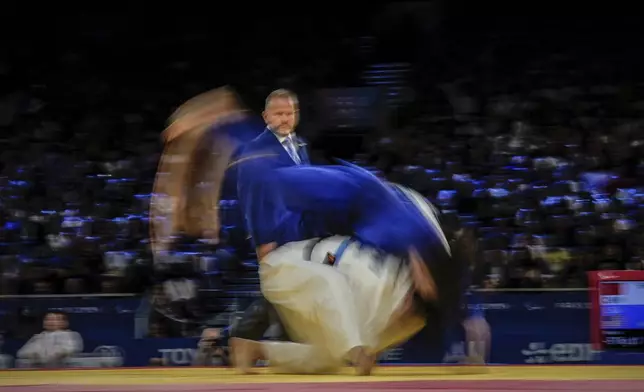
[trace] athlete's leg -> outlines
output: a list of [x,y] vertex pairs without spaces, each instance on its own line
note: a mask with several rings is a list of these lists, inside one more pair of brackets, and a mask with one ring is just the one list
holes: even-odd
[[[364,367],[365,359],[364,344],[359,326],[358,315],[348,282],[343,274],[329,266],[303,260],[306,248],[310,240],[288,244],[276,249],[263,258],[260,264],[260,279],[262,291],[266,299],[275,306],[288,333],[295,341],[305,343],[263,343],[259,346],[247,342],[237,341],[237,345],[243,349],[248,348],[252,351],[258,351],[269,360],[269,364],[277,366],[281,371],[301,373],[311,373],[325,371],[341,366],[345,360],[357,361],[358,373],[369,373],[370,366]],[[247,355],[248,360],[252,360],[257,355]],[[244,365],[237,363],[241,367],[248,368],[248,361]]]
[[[388,348],[402,343],[412,337],[425,326],[425,318],[418,315],[412,305],[412,298],[416,287],[413,275],[415,271],[405,262],[399,258],[389,255],[385,255],[365,247],[361,247],[357,244],[347,248],[335,263],[335,268],[346,276],[350,284],[359,314],[363,337],[373,353],[378,353]],[[321,257],[321,252],[326,250],[323,242],[314,254],[316,260]]]

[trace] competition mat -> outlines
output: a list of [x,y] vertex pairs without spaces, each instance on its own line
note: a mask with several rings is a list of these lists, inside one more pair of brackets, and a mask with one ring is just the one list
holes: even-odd
[[308,391],[321,392],[325,391],[346,392],[354,390],[397,391],[466,391],[487,392],[520,391],[524,392],[545,391],[598,392],[614,391],[621,392],[644,392],[644,366],[560,366],[435,366],[425,367],[389,366],[377,368],[372,376],[364,377],[355,376],[349,368],[343,374],[306,376],[270,374],[266,369],[255,375],[241,375],[228,368],[142,368],[91,370],[14,370],[0,371],[0,391],[13,392],[136,392],[141,391],[160,392],[253,391],[288,392]]

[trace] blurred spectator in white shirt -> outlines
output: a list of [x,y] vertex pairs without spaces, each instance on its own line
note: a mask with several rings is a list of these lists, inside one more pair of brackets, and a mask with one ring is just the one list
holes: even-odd
[[51,368],[64,366],[65,360],[71,356],[82,352],[83,346],[81,335],[68,329],[68,324],[67,317],[60,313],[55,313],[51,312],[46,315],[43,322],[44,331],[35,335],[18,351],[17,356],[27,367],[46,367]]
[[4,338],[2,334],[0,334],[0,369],[7,369],[11,368],[13,363],[13,359],[10,355],[2,354],[2,347],[4,343]]

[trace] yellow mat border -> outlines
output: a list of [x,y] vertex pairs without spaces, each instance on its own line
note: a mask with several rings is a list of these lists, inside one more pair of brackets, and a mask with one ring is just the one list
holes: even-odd
[[228,368],[134,368],[59,370],[10,370],[0,371],[0,386],[41,385],[49,384],[86,385],[126,385],[193,384],[286,383],[316,382],[320,383],[339,382],[441,381],[489,380],[494,381],[521,380],[554,381],[577,380],[644,380],[644,366],[560,366],[443,366],[424,367],[394,366],[377,368],[371,377],[358,377],[352,374],[352,368],[336,375],[317,375],[313,376],[272,374],[265,368],[255,375],[241,375]]

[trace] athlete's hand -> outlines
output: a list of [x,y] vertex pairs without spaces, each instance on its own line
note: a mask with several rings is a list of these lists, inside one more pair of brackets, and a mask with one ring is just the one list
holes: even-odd
[[263,244],[256,248],[256,253],[258,261],[261,261],[266,255],[272,251],[277,248],[277,244],[274,241],[273,243]]

